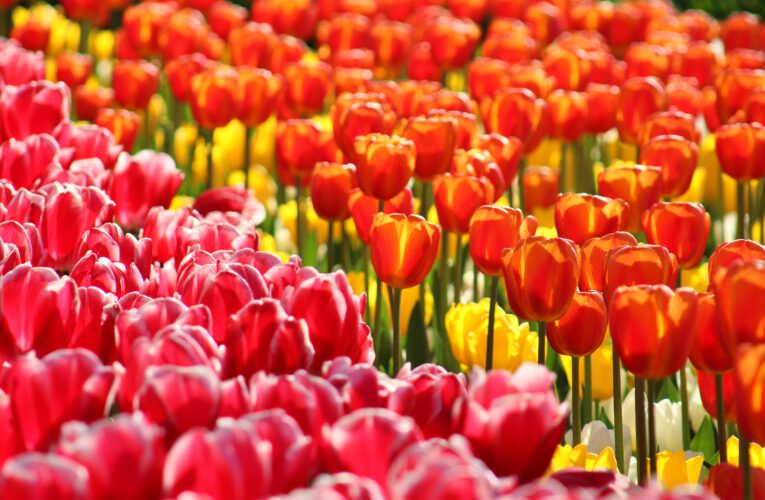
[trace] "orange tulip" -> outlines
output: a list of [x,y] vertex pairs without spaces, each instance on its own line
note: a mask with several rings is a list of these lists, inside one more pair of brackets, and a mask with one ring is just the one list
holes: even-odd
[[452,120],[444,117],[435,117],[421,116],[405,120],[401,133],[402,137],[410,140],[415,144],[416,154],[414,177],[419,180],[428,181],[435,176],[448,171],[451,164],[455,148],[456,134]]
[[715,287],[718,306],[718,318],[725,346],[730,354],[735,355],[737,346],[748,343],[760,344],[765,342],[765,317],[757,313],[765,308],[765,261],[756,260],[747,262],[737,261],[730,265]]
[[666,80],[670,69],[670,54],[661,46],[652,44],[639,42],[630,45],[625,55],[625,61],[627,64],[627,78],[644,77],[655,77],[661,80]]
[[577,248],[571,241],[561,238],[547,238],[533,236],[522,240],[515,247],[505,249],[502,253],[503,274],[509,303],[514,313],[523,318],[532,321],[553,321],[563,316],[573,299],[579,277]]
[[229,49],[230,47],[230,42],[229,38],[232,31],[236,28],[245,24],[248,16],[247,10],[243,7],[233,3],[221,1],[217,1],[206,11],[206,16],[212,31],[221,39],[229,41]]
[[210,32],[209,27],[203,14],[195,9],[184,8],[174,12],[164,21],[159,37],[159,48],[162,59],[166,62],[185,55],[189,55],[201,50],[202,45],[207,38],[218,38],[215,34]]
[[564,12],[559,8],[551,3],[545,2],[532,3],[525,11],[524,20],[529,28],[533,38],[543,45],[548,45],[564,30],[566,19]]
[[520,159],[522,152],[522,143],[517,137],[507,137],[495,133],[491,134],[485,134],[478,136],[476,143],[478,149],[482,149],[488,152],[494,159],[501,170],[505,186],[510,186],[513,182],[518,172]]
[[291,35],[303,39],[309,39],[313,34],[317,19],[317,9],[314,1],[308,0],[293,0],[286,2],[279,0],[257,0],[252,3],[251,12],[253,21],[270,24],[276,32]]
[[583,134],[587,132],[588,120],[588,101],[587,97],[584,93],[562,90],[558,89],[548,96],[547,101],[549,107],[550,125],[549,135],[553,138],[566,142],[576,142]]
[[588,132],[595,134],[599,134],[608,131],[616,126],[616,107],[618,102],[619,88],[612,85],[591,83],[586,87],[586,92],[588,103]]
[[608,25],[609,29],[606,32],[607,39],[614,52],[619,55],[623,54],[628,46],[632,43],[637,41],[641,38],[645,20],[643,14],[637,6],[633,3],[621,3],[613,6],[613,8]]
[[381,20],[374,23],[370,33],[371,47],[375,55],[376,74],[388,78],[394,78],[399,75],[404,64],[407,54],[413,43],[412,27],[405,23],[389,20]]
[[502,172],[492,156],[484,150],[475,148],[468,150],[464,150],[460,149],[455,152],[451,173],[456,174],[462,174],[484,178],[488,180],[493,187],[493,198],[491,202],[497,201],[505,190],[506,186]]
[[581,255],[579,289],[585,291],[589,290],[604,291],[604,265],[609,251],[616,248],[629,246],[633,247],[639,245],[634,236],[630,233],[620,231],[608,234],[601,237],[592,238],[584,242],[580,247],[580,257]]
[[328,64],[321,62],[297,62],[286,66],[284,70],[285,92],[285,102],[289,109],[298,116],[308,116],[319,112],[323,109],[327,95],[331,92],[332,80],[332,69]]
[[602,344],[606,334],[607,322],[607,309],[601,293],[597,291],[588,291],[584,292],[576,291],[573,299],[563,316],[547,325],[547,337],[553,350],[563,355],[574,356],[585,356],[591,354]]
[[358,184],[364,194],[382,200],[392,199],[404,189],[413,175],[416,156],[415,146],[413,141],[400,137],[374,133],[363,136],[356,137],[354,142],[357,165]]
[[481,36],[481,29],[476,23],[468,19],[461,19],[448,16],[441,16],[433,20],[425,30],[424,37],[432,49],[433,61],[442,69],[449,70],[465,66],[472,56],[475,48]]
[[320,218],[331,221],[338,221],[348,219],[351,214],[349,203],[351,193],[356,187],[356,167],[352,164],[343,164],[331,162],[320,162],[314,169],[311,178],[311,199],[314,209]]
[[307,119],[280,121],[277,127],[275,148],[276,159],[279,170],[285,173],[287,177],[300,177],[301,183],[306,183],[317,163],[327,160],[324,147],[327,141],[331,139],[330,134],[322,129],[316,122]]
[[723,373],[731,369],[734,362],[733,358],[727,351],[723,343],[723,338],[718,323],[717,302],[714,294],[700,294],[698,299],[695,334],[690,353],[690,360],[696,369],[706,372]]
[[757,260],[765,260],[765,247],[757,242],[750,240],[741,239],[728,242],[721,243],[710,256],[708,262],[708,268],[709,286],[711,291],[715,291],[729,267],[736,262],[747,262]]
[[726,53],[725,60],[725,68],[734,69],[747,69],[756,70],[765,68],[765,55],[760,50],[739,48]]
[[239,93],[237,77],[237,72],[232,68],[221,66],[201,72],[191,79],[190,105],[193,117],[202,128],[209,130],[227,125],[235,116],[237,111]]
[[286,35],[277,35],[273,42],[268,59],[268,69],[276,74],[284,74],[288,66],[301,60],[308,51],[307,45],[301,40],[292,36]]
[[[348,206],[357,232],[363,243],[369,246],[371,226],[374,216],[379,210],[379,201],[372,197],[364,195],[357,187],[350,192],[348,200]],[[412,192],[409,188],[406,188],[394,197],[384,202],[383,207],[383,213],[390,214],[398,213],[407,215],[412,213],[414,208],[413,203],[414,200]]]
[[599,195],[611,198],[620,198],[628,203],[630,208],[628,221],[626,229],[631,232],[639,232],[641,228],[641,217],[643,212],[659,201],[661,197],[661,184],[662,170],[658,167],[638,165],[624,165],[606,169],[599,173],[597,181]]
[[140,120],[138,115],[132,112],[125,110],[118,110],[107,108],[103,108],[98,111],[95,120],[96,124],[110,131],[118,144],[122,145],[125,150],[129,152],[132,150],[140,127]]
[[526,89],[508,88],[499,91],[491,100],[487,107],[483,118],[486,129],[489,133],[498,133],[505,136],[516,136],[524,143],[524,151],[528,152],[534,149],[546,132],[548,121],[548,115],[547,104],[541,99],[536,98],[532,92]]
[[432,49],[429,43],[425,42],[419,42],[414,44],[410,52],[407,69],[408,77],[414,80],[430,81],[439,82],[442,77],[442,71],[433,60]]
[[704,254],[709,233],[711,220],[703,205],[699,203],[681,202],[658,202],[642,214],[642,224],[648,243],[664,246],[676,256],[680,269],[688,269],[694,267],[699,263]]
[[666,111],[656,113],[652,115],[641,125],[638,135],[638,144],[644,145],[654,138],[660,136],[672,135],[679,136],[689,141],[698,142],[700,138],[700,134],[696,128],[694,116],[677,111]]
[[322,52],[328,52],[330,56],[346,50],[362,48],[369,46],[369,33],[371,25],[370,20],[366,17],[361,15],[350,13],[338,13],[329,19],[321,22],[318,27],[316,34]]
[[541,64],[534,62],[526,64],[520,64],[512,65],[508,76],[509,80],[507,84],[502,88],[509,87],[529,90],[536,96],[542,99],[546,98],[552,89],[552,80],[547,74]]
[[555,205],[555,223],[559,237],[567,238],[579,244],[590,238],[601,236],[625,229],[628,221],[630,207],[624,200],[607,198],[600,196],[585,194],[566,193],[558,196]]
[[372,133],[390,134],[396,124],[396,117],[383,94],[346,93],[338,97],[332,107],[330,112],[335,140],[339,148],[348,159],[355,159],[354,142],[357,137]]
[[447,0],[447,5],[451,12],[457,17],[468,18],[476,22],[479,22],[486,16],[489,0]]
[[609,251],[606,255],[604,263],[603,284],[604,297],[608,303],[613,294],[620,286],[651,285],[658,285],[663,284],[671,287],[675,287],[678,266],[676,257],[663,246],[653,245],[645,245],[633,246],[629,245],[615,248]]
[[398,83],[398,88],[400,89],[402,98],[401,105],[401,117],[410,117],[414,115],[420,114],[419,111],[422,107],[422,103],[426,97],[438,91],[441,87],[440,83],[433,81],[428,81],[404,80]]
[[121,106],[131,110],[145,110],[152,96],[156,93],[159,82],[159,70],[155,65],[143,60],[119,60],[114,64],[113,77],[113,86],[115,94],[115,99]]
[[722,22],[720,32],[720,37],[724,44],[726,52],[739,48],[754,49],[759,48],[759,19],[753,14],[745,12],[735,12]]
[[714,84],[717,92],[717,108],[719,116],[722,122],[725,123],[733,117],[737,111],[743,109],[746,102],[747,98],[752,91],[760,87],[765,87],[765,70],[731,69],[722,69],[716,76]]
[[451,121],[455,131],[455,144],[456,148],[465,150],[471,148],[478,133],[478,126],[475,114],[456,111],[447,111],[439,109],[432,109],[425,114],[430,117],[435,117],[443,119],[447,119]]
[[736,353],[734,380],[735,387],[737,423],[742,434],[750,441],[765,445],[765,344],[742,346]]
[[103,25],[108,20],[109,10],[109,3],[99,0],[61,0],[61,4],[67,17],[76,21],[88,21],[98,26]]
[[114,105],[114,92],[112,89],[100,87],[92,88],[83,85],[77,88],[74,92],[74,105],[78,119],[90,121],[95,121],[98,111],[101,109],[110,107]]
[[445,173],[437,176],[433,179],[434,202],[438,215],[439,223],[444,231],[465,234],[469,232],[471,217],[480,206],[492,203],[494,199],[494,187],[487,178],[470,175]]
[[744,110],[746,117],[746,121],[750,123],[755,122],[761,124],[765,124],[765,88],[759,88],[752,91],[747,98],[744,106]]
[[421,106],[419,110],[419,114],[424,114],[434,110],[452,112],[457,112],[474,114],[476,110],[475,103],[470,99],[469,95],[463,92],[457,92],[446,89],[440,89],[424,97],[421,102]]
[[629,144],[636,144],[638,139],[637,135],[641,126],[650,115],[665,109],[667,105],[666,94],[660,81],[652,77],[639,77],[628,79],[621,85],[617,109],[617,125],[621,140]]
[[736,180],[741,181],[757,179],[765,175],[765,127],[758,123],[736,123],[721,126],[715,133],[716,150],[722,171]]
[[62,52],[56,59],[56,80],[65,82],[73,91],[86,82],[93,70],[93,58],[87,55],[71,52]]
[[498,60],[510,65],[529,62],[537,56],[538,52],[538,46],[536,41],[530,36],[519,33],[490,33],[486,38],[482,48],[482,54],[486,57]]
[[644,379],[656,380],[670,376],[683,368],[689,355],[694,336],[697,296],[691,289],[681,288],[674,291],[666,285],[639,285],[622,287],[613,294],[609,306],[609,325],[615,351],[627,370]]
[[230,51],[232,64],[237,66],[264,67],[268,60],[270,49],[274,43],[275,37],[274,31],[270,25],[262,23],[249,22],[245,24],[235,28],[231,32],[228,39],[228,44]]
[[168,17],[179,8],[176,3],[150,2],[145,2],[128,7],[125,11],[122,18],[122,25],[128,42],[137,52],[140,57],[148,57],[159,53],[159,41],[162,29]]
[[274,112],[277,100],[282,88],[283,82],[281,76],[272,74],[267,70],[257,68],[241,67],[237,69],[238,84],[238,106],[236,115],[238,120],[247,127],[256,127],[268,119]]
[[509,74],[511,70],[511,65],[501,60],[484,57],[480,57],[470,62],[468,66],[467,75],[468,86],[469,92],[472,98],[479,102],[492,96],[501,89],[509,86]]
[[667,96],[669,109],[689,114],[693,117],[698,116],[702,110],[703,92],[698,88],[695,79],[691,78],[674,77],[670,77],[666,87]]
[[477,209],[470,220],[469,235],[469,246],[470,254],[477,268],[486,275],[499,277],[502,273],[502,253],[504,249],[514,247],[520,240],[533,236],[537,228],[537,220],[532,216],[523,217],[523,213],[518,209],[493,205],[485,205]]
[[524,170],[522,179],[523,201],[524,203],[523,210],[528,213],[540,208],[545,208],[550,207],[555,204],[559,193],[560,172],[549,167],[529,167]]
[[717,68],[717,57],[709,44],[704,42],[691,42],[686,48],[683,58],[679,58],[679,64],[678,73],[685,77],[695,78],[699,88],[703,88],[712,83],[713,76],[716,72]]
[[552,46],[545,51],[542,63],[545,70],[552,80],[554,88],[571,91],[584,90],[589,79],[590,67],[590,59],[588,53],[582,49],[577,48],[567,49],[559,47]]
[[685,193],[690,186],[697,163],[698,155],[698,145],[679,136],[667,135],[654,138],[640,148],[640,163],[660,167],[662,171],[662,195],[669,197],[679,196]]
[[401,289],[410,288],[421,283],[430,271],[438,254],[441,235],[441,229],[436,225],[428,222],[419,215],[387,214],[378,213],[373,219],[370,239],[371,261],[376,274],[380,280],[389,286]]
[[176,100],[181,103],[187,102],[190,98],[191,86],[191,82],[194,76],[208,69],[211,69],[217,64],[200,54],[196,53],[189,55],[179,57],[167,63],[165,67],[165,73],[171,90]]

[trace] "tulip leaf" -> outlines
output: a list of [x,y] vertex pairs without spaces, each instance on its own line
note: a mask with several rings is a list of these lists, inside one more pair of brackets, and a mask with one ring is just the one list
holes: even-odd
[[691,442],[691,450],[694,451],[703,453],[706,462],[711,463],[711,461],[716,452],[716,443],[714,427],[709,416],[705,416],[699,429]]
[[670,400],[672,402],[679,402],[681,398],[679,392],[677,388],[670,378],[667,378],[661,383],[661,387],[655,399],[656,402],[666,399]]
[[417,302],[410,316],[407,331],[406,348],[407,360],[415,367],[423,364],[429,361],[428,341],[426,334],[426,326],[424,321],[423,312],[420,302]]

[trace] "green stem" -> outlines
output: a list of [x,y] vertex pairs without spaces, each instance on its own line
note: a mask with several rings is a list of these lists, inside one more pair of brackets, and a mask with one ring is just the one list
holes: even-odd
[[745,238],[745,194],[744,181],[738,181],[736,189],[737,195],[737,214],[736,237],[738,239]]
[[572,368],[572,385],[571,389],[572,393],[572,418],[573,446],[576,446],[581,443],[581,425],[580,400],[579,396],[580,388],[580,377],[579,356],[571,356]]
[[569,177],[567,174],[567,164],[566,160],[568,145],[565,141],[561,145],[561,156],[559,164],[559,180],[560,192],[564,193],[569,191],[568,187],[569,181]]
[[742,471],[743,500],[753,500],[753,490],[749,446],[749,440],[739,431],[739,466]]
[[622,474],[626,474],[627,470],[625,467],[624,458],[623,427],[622,404],[621,371],[619,358],[614,348],[612,353],[613,398],[615,451],[617,464],[619,470]]
[[463,281],[462,270],[462,251],[461,234],[455,234],[456,242],[456,250],[454,270],[454,287],[455,291],[454,296],[454,303],[460,303],[461,299],[462,283]]
[[584,425],[592,421],[592,360],[591,355],[586,355],[584,358],[584,382],[583,393],[584,413],[583,411],[584,419]]
[[369,247],[362,243],[362,262],[364,278],[364,283],[367,300],[365,302],[365,322],[370,325],[371,322],[370,316],[369,293],[369,277],[370,279],[369,270]]
[[427,219],[429,208],[429,188],[430,184],[426,181],[420,181],[420,213],[422,217]]
[[526,157],[521,157],[519,161],[518,182],[519,189],[518,190],[519,208],[524,211],[526,211],[524,203],[523,180],[525,170],[526,166]]
[[491,281],[490,301],[488,325],[485,368],[487,372],[493,368],[494,333],[496,304],[499,278],[498,276],[492,276],[490,281]]
[[79,45],[78,49],[81,54],[88,54],[88,44],[90,36],[90,29],[91,31],[90,23],[86,20],[81,20],[80,23],[80,34]]
[[327,273],[331,273],[333,268],[333,235],[334,221],[330,220],[328,223],[328,237],[326,246],[327,258]]
[[438,344],[433,350],[441,355],[441,362],[446,357],[445,351],[448,337],[445,328],[445,317],[447,310],[446,304],[447,302],[447,286],[448,264],[448,247],[449,233],[443,232],[441,240],[441,248],[439,268],[438,272],[437,301],[437,317],[436,322],[440,336]]
[[545,365],[545,344],[546,324],[543,320],[538,323],[538,364]]
[[245,127],[245,141],[243,170],[244,176],[244,183],[245,189],[249,189],[250,185],[250,167],[252,159],[253,148],[252,144],[255,132],[255,127]]
[[719,463],[727,463],[727,442],[725,420],[724,393],[723,386],[723,375],[719,373],[715,373],[715,383],[717,422],[718,451]]
[[303,257],[303,236],[302,211],[301,207],[302,193],[301,179],[300,176],[296,176],[295,180],[296,184],[296,192],[295,196],[296,208],[296,229],[297,251],[299,256]]
[[646,442],[646,421],[645,398],[645,380],[639,377],[635,377],[635,405],[636,429],[638,480],[640,486],[647,486],[647,465]]
[[[207,160],[207,173],[206,186],[209,190],[213,185],[213,177],[214,173],[213,162],[213,129],[201,129],[202,134],[206,142]],[[192,161],[193,164],[193,158]]]
[[401,362],[400,333],[400,326],[399,322],[401,293],[403,289],[391,287],[388,287],[390,296],[391,320],[393,327],[393,371],[392,375],[396,376],[400,370]]
[[341,261],[343,269],[351,269],[351,249],[350,240],[348,236],[345,221],[340,221],[341,233]]
[[680,371],[680,389],[681,405],[682,427],[682,436],[683,448],[687,450],[690,449],[690,435],[689,410],[687,384],[687,378],[684,365]]
[[382,282],[377,276],[376,281],[376,288],[375,311],[373,334],[373,338],[376,346],[380,340],[381,336],[382,318],[383,310],[382,312],[383,297]]
[[148,107],[144,111],[144,124],[143,122],[144,142],[145,142],[144,147],[147,149],[153,149],[154,147],[150,124],[150,113]]
[[655,426],[654,401],[656,396],[655,387],[655,381],[651,380],[647,380],[647,400],[648,422],[648,458],[650,462],[651,475],[657,474],[656,453],[657,447]]

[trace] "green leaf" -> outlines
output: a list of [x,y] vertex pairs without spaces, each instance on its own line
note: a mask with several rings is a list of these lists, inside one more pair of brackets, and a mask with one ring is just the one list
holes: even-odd
[[302,258],[303,266],[311,266],[315,267],[317,263],[318,243],[317,233],[313,232],[307,232],[303,246],[303,253]]
[[661,382],[661,387],[654,401],[660,401],[664,399],[668,399],[672,402],[679,402],[681,398],[679,392],[675,386],[670,379],[664,379],[662,383]]
[[423,309],[418,301],[413,310],[409,319],[407,332],[406,347],[407,360],[415,367],[428,362],[429,358],[428,340],[426,334],[426,326],[424,322]]
[[694,451],[703,453],[705,461],[711,463],[712,458],[716,452],[716,443],[714,427],[711,420],[708,416],[705,416],[699,430],[691,441],[691,450]]

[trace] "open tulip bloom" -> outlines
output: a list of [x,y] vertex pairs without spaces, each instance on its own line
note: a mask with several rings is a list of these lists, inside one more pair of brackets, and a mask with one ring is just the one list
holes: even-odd
[[59,3],[0,1],[0,499],[327,498],[411,499],[498,498],[765,498],[765,28],[763,0],[742,1],[752,12],[726,12],[732,2],[448,0],[177,0],[173,2],[63,0]]

